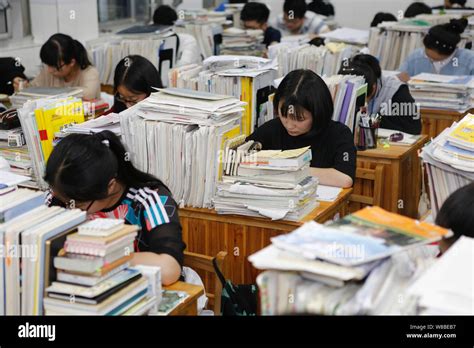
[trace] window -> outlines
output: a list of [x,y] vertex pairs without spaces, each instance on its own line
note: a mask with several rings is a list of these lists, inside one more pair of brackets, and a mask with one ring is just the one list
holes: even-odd
[[0,39],[10,38],[9,28],[10,24],[10,5],[7,1],[3,0],[0,0]]
[[152,12],[156,6],[156,0],[97,0],[98,5],[99,23],[101,25],[105,25],[124,22],[137,22],[148,23],[152,17]]

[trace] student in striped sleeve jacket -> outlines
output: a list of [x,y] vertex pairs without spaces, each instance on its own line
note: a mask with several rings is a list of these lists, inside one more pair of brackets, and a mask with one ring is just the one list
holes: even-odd
[[51,187],[46,199],[47,204],[78,208],[87,211],[89,219],[100,217],[125,219],[126,223],[139,225],[141,228],[135,241],[135,251],[132,264],[145,264],[161,266],[162,272],[162,281],[164,285],[171,284],[180,279],[185,245],[182,239],[182,231],[178,215],[177,205],[168,189],[160,180],[149,174],[140,171],[134,167],[120,139],[110,131],[104,131],[93,135],[73,134],[60,141],[54,149],[47,162],[45,179]]

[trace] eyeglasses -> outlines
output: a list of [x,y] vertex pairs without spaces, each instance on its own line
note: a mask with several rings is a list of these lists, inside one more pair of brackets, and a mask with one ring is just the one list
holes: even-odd
[[54,69],[54,70],[59,72],[65,65],[68,65],[65,63],[62,64],[58,66],[54,66],[45,64],[43,64],[43,67],[48,67]]
[[124,104],[134,105],[138,103],[142,99],[136,99],[130,100],[132,99],[126,99],[121,96],[118,94],[117,93],[115,97],[116,99],[116,100]]

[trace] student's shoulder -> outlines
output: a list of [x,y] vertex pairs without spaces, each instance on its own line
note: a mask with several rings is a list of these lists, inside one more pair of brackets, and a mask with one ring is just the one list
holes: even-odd
[[410,61],[422,60],[426,60],[426,57],[424,53],[424,48],[416,48],[412,53],[408,55],[407,60]]
[[265,123],[256,129],[251,135],[247,137],[247,140],[252,140],[262,142],[268,141],[273,137],[280,132],[283,126],[279,118],[275,118]]
[[338,121],[331,120],[327,128],[327,132],[332,135],[339,134],[344,134],[351,133],[351,131],[349,127],[342,123]]
[[93,65],[89,65],[84,69],[82,71],[83,76],[84,76],[90,79],[91,78],[99,78],[99,73],[98,69],[94,66]]
[[461,48],[457,50],[457,54],[456,54],[460,59],[467,60],[471,62],[474,62],[474,51],[468,49],[462,48]]

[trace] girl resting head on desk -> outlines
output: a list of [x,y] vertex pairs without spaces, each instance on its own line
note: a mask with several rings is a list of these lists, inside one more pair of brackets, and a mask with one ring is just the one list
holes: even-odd
[[352,186],[356,168],[356,149],[354,144],[353,135],[348,127],[343,124],[332,120],[333,108],[333,102],[329,89],[323,80],[312,71],[300,69],[290,72],[281,82],[275,94],[273,104],[276,118],[267,122],[250,135],[246,140],[253,140],[261,143],[263,149],[280,149],[285,150],[311,146],[312,155],[311,166],[312,175],[318,177],[321,184],[347,188]]
[[99,218],[123,218],[127,223],[141,226],[135,242],[135,251],[132,264],[144,264],[160,266],[162,270],[162,282],[166,285],[176,282],[180,277],[185,245],[182,240],[182,233],[177,206],[168,188],[158,179],[135,168],[131,162],[129,156],[119,138],[110,131],[104,131],[93,135],[73,134],[60,141],[54,149],[47,162],[45,179],[51,187],[46,199],[47,205],[58,205],[71,208],[78,208],[87,212],[90,219]]
[[148,97],[151,93],[155,91],[152,87],[163,88],[159,72],[156,68],[150,61],[143,57],[138,55],[130,55],[125,57],[117,64],[114,75],[114,103],[112,111],[118,113],[132,106]]
[[[51,36],[43,45],[40,50],[40,57],[44,66],[41,70],[39,74],[29,85],[33,87],[79,87],[83,89],[83,99],[100,99],[100,86],[99,73],[89,60],[87,52],[84,46],[77,40],[68,35],[58,33]],[[27,87],[29,82],[19,77],[13,80],[14,87],[17,92],[20,88],[20,85]]]

